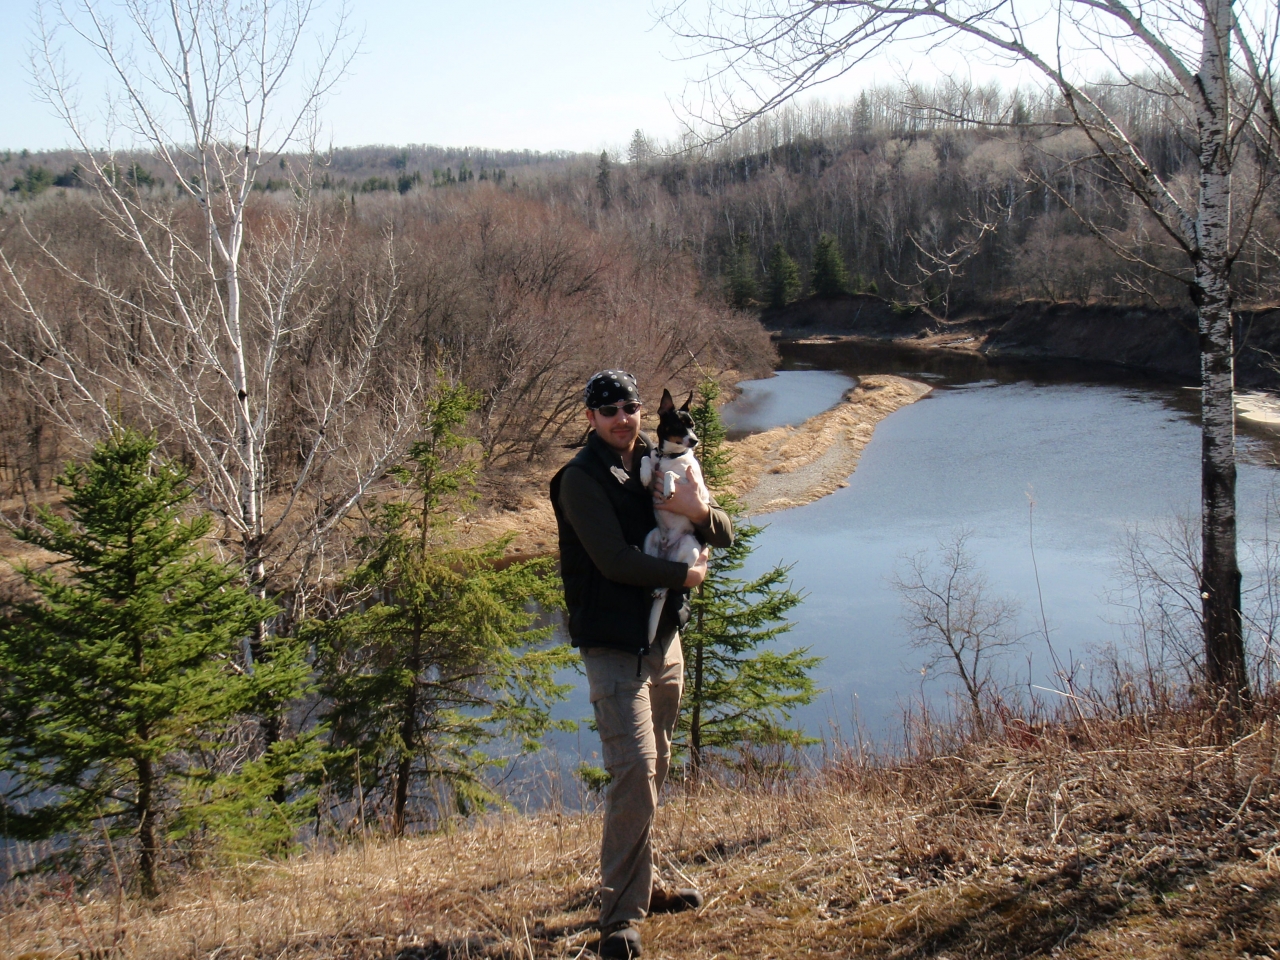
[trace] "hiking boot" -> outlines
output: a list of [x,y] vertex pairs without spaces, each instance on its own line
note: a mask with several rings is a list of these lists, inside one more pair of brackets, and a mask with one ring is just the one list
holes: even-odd
[[694,888],[687,888],[667,889],[656,885],[652,888],[650,901],[648,910],[649,914],[672,913],[701,908],[704,902],[704,896]]
[[608,960],[628,960],[642,956],[641,938],[638,930],[629,920],[601,929],[601,937],[596,948],[599,956]]

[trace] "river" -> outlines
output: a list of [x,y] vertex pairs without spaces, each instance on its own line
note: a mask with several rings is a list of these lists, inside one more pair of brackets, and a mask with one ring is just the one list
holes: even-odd
[[[781,644],[806,647],[825,658],[817,676],[825,693],[795,718],[810,734],[851,738],[856,720],[862,735],[882,743],[899,731],[904,707],[922,697],[937,703],[948,681],[920,673],[925,654],[910,645],[901,597],[890,582],[907,557],[920,551],[939,552],[939,542],[967,530],[969,548],[995,595],[1010,596],[1022,606],[1018,632],[1028,636],[1004,665],[1020,687],[1059,687],[1041,625],[1039,596],[1059,663],[1089,663],[1101,647],[1125,642],[1125,611],[1113,604],[1125,528],[1198,513],[1199,469],[1198,394],[1182,385],[1144,379],[1118,369],[1058,364],[990,363],[980,356],[907,349],[893,344],[787,344],[779,378],[745,384],[743,402],[726,409],[726,420],[739,430],[792,421],[795,402],[806,410],[838,396],[846,377],[889,372],[924,380],[936,387],[930,395],[881,421],[847,487],[813,504],[769,515],[746,573],[758,573],[777,563],[791,564],[793,584],[807,594]],[[1238,495],[1242,538],[1260,538],[1274,498],[1278,440],[1268,428],[1246,427],[1240,437]],[[1032,522],[1039,583],[1032,563]]]

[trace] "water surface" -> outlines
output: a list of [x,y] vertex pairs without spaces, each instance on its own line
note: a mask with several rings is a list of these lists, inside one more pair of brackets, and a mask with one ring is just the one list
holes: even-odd
[[762,431],[781,425],[796,425],[827,410],[837,402],[843,393],[855,384],[856,379],[841,372],[817,370],[784,370],[767,379],[748,381],[738,384],[742,394],[722,409],[723,420],[731,438]]
[[[1117,370],[988,364],[983,358],[841,347],[834,351],[803,347],[784,356],[794,378],[803,364],[838,366],[850,376],[879,370],[927,376],[935,391],[880,422],[847,487],[810,505],[768,515],[747,573],[758,573],[777,563],[790,563],[795,585],[808,594],[782,644],[807,647],[827,659],[818,673],[826,694],[798,718],[815,735],[838,727],[848,736],[855,715],[867,733],[880,739],[893,733],[905,704],[921,696],[936,699],[947,684],[921,675],[922,652],[912,648],[899,596],[890,581],[910,554],[939,551],[939,542],[966,530],[971,551],[997,594],[1012,596],[1023,605],[1022,632],[1030,633],[1039,627],[1039,598],[1042,594],[1053,650],[1062,662],[1087,660],[1102,645],[1122,641],[1121,612],[1106,600],[1117,584],[1115,567],[1125,526],[1198,512],[1200,442],[1195,394],[1176,384],[1138,379]],[[1239,504],[1243,536],[1259,534],[1275,475],[1275,436],[1256,430],[1240,438]],[[1029,637],[1007,667],[1038,684],[1054,686],[1050,652],[1042,634]],[[1039,585],[1032,562],[1032,524]]]

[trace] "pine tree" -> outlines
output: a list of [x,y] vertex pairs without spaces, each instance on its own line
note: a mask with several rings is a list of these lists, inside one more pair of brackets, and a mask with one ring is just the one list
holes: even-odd
[[768,294],[769,306],[776,308],[784,307],[798,297],[801,287],[799,269],[794,259],[790,257],[782,243],[778,241],[772,250],[769,267]]
[[[731,548],[713,551],[706,579],[691,597],[691,618],[682,635],[686,664],[686,681],[681,723],[694,773],[704,765],[707,751],[725,751],[744,746],[809,742],[800,731],[787,727],[793,708],[812,702],[818,691],[809,673],[822,661],[803,648],[784,653],[760,647],[790,629],[785,615],[803,599],[786,584],[790,567],[778,566],[747,582],[731,575],[743,567],[762,528],[735,520],[736,538]],[[714,405],[719,389],[713,381],[700,386],[698,400],[692,412],[700,441],[697,448],[705,481],[721,507],[738,519],[741,509],[728,490],[732,476],[724,426]]]
[[611,163],[607,151],[602,151],[599,160],[596,184],[601,208],[608,208],[611,204],[613,196],[611,169]]
[[736,237],[733,250],[729,260],[726,278],[726,293],[728,301],[735,307],[742,309],[752,306],[757,302],[759,293],[749,235],[742,233]]
[[[244,809],[255,805],[239,785],[222,780],[199,759],[214,753],[238,716],[268,691],[296,696],[305,680],[305,665],[282,655],[252,674],[234,666],[243,640],[275,609],[240,586],[240,573],[206,554],[199,544],[212,528],[208,515],[188,516],[193,491],[184,468],[154,458],[155,440],[120,428],[94,450],[86,466],[69,466],[57,481],[68,490],[65,517],[42,509],[36,525],[18,529],[18,538],[59,558],[43,571],[24,564],[17,569],[36,599],[9,604],[0,623],[0,770],[9,775],[0,812],[0,832],[11,838],[33,840],[86,830],[99,822],[113,840],[134,837],[142,893],[155,895],[161,840],[167,829],[200,817],[200,786],[216,783]],[[257,805],[275,788],[275,780],[258,790]]]
[[872,109],[868,95],[865,90],[860,95],[857,103],[854,126],[857,133],[864,136],[870,133],[872,128]]
[[[423,413],[424,434],[395,474],[405,490],[402,498],[376,506],[369,558],[346,584],[356,605],[343,615],[313,628],[335,755],[328,768],[337,789],[386,811],[394,835],[405,832],[413,786],[425,787],[463,813],[496,799],[484,780],[484,771],[503,761],[483,748],[502,742],[530,752],[551,726],[549,707],[570,689],[555,682],[554,672],[574,662],[571,649],[545,646],[553,627],[540,625],[539,609],[553,609],[563,601],[552,563],[546,559],[500,565],[506,538],[470,549],[450,545],[447,528],[473,492],[476,463],[466,454],[473,441],[459,432],[479,398],[463,387],[441,387]],[[444,803],[437,803],[437,815],[445,815]]]
[[813,268],[811,278],[811,287],[814,294],[821,298],[834,298],[848,291],[849,279],[847,270],[835,236],[825,233],[820,236],[815,248]]
[[628,159],[630,164],[642,164],[649,160],[653,152],[652,146],[642,130],[638,127],[634,132],[628,148]]

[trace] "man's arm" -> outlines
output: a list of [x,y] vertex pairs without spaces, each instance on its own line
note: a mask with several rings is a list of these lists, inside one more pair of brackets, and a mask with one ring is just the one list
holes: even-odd
[[572,468],[565,471],[560,482],[560,507],[595,565],[607,579],[628,585],[651,588],[660,587],[678,589],[684,586],[689,569],[687,564],[649,556],[626,542],[616,515],[607,495],[596,481],[580,469]]
[[711,546],[719,548],[726,548],[732,545],[735,535],[732,520],[725,511],[713,503],[710,507],[710,513],[705,525],[695,524],[695,528],[703,542]]

